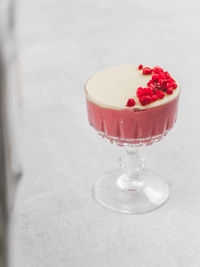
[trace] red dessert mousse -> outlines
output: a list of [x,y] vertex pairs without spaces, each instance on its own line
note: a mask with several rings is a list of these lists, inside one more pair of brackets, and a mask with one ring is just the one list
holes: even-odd
[[115,141],[118,143],[141,143],[150,142],[154,139],[159,140],[172,128],[176,120],[180,87],[177,82],[168,72],[157,66],[153,68],[148,67],[129,65],[122,65],[116,67],[110,68],[94,74],[87,82],[85,87],[89,122],[96,130],[111,141]]

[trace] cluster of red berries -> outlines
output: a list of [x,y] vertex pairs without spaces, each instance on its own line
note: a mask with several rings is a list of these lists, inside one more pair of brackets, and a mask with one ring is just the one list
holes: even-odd
[[[164,98],[166,94],[169,95],[173,94],[173,90],[177,88],[177,85],[175,81],[166,70],[165,72],[161,67],[157,66],[153,68],[145,67],[143,69],[143,65],[139,65],[138,68],[140,70],[144,70],[141,72],[145,75],[153,74],[151,80],[147,83],[147,87],[143,88],[144,87],[139,87],[137,90],[137,96],[139,99],[140,104],[144,106],[160,99]],[[127,106],[130,107],[136,105],[135,100],[131,98],[127,102]]]

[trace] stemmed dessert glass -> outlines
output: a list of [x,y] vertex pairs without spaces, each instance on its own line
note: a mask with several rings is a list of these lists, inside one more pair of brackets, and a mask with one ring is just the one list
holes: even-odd
[[[96,199],[103,205],[116,211],[127,213],[144,213],[155,209],[163,204],[169,198],[169,188],[166,182],[158,175],[144,168],[144,161],[139,154],[139,147],[152,145],[153,143],[161,140],[175,124],[178,105],[179,91],[175,91],[174,96],[170,101],[166,101],[163,105],[159,105],[152,108],[136,109],[123,108],[121,109],[114,109],[110,106],[102,105],[102,103],[98,103],[94,97],[87,91],[87,82],[85,88],[89,124],[97,131],[99,135],[109,142],[121,147],[122,154],[119,160],[121,168],[108,172],[98,179],[94,189]],[[102,72],[96,76],[101,78]],[[133,67],[125,66],[126,69]]]

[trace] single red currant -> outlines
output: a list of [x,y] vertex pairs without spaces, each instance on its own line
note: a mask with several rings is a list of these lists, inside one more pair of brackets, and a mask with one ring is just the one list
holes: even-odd
[[151,79],[147,84],[147,86],[150,86],[154,84],[153,80]]
[[157,95],[153,95],[151,98],[152,103],[153,102],[159,99]]
[[162,88],[167,89],[167,81],[165,80],[160,80],[160,84]]
[[158,82],[158,74],[153,74],[152,77],[153,82],[156,82],[154,83]]
[[165,80],[165,76],[161,71],[158,75],[158,79],[161,80],[159,79]]
[[143,74],[146,75],[147,75],[152,73],[152,69],[148,67],[144,67],[146,68],[143,68]]
[[170,74],[166,71],[164,73],[165,78],[168,79],[170,78]]
[[163,99],[165,96],[165,94],[160,90],[158,90],[154,93],[157,95],[159,99]]
[[173,94],[173,90],[169,88],[168,88],[166,92],[169,96],[170,95]]
[[171,87],[174,89],[178,88],[177,87],[177,85],[174,81],[172,84],[171,82]]
[[138,67],[139,70],[142,70],[143,69],[143,65],[140,64]]
[[139,100],[142,106],[143,105],[144,106],[150,103],[151,103],[151,97],[149,96],[142,96]]
[[164,71],[163,70],[163,69],[158,66],[157,66],[153,68],[153,73],[158,74]]
[[130,107],[135,106],[136,103],[134,99],[130,98],[131,99],[128,99],[126,106]]
[[136,94],[137,94],[138,98],[142,96],[143,96],[143,88],[142,87],[138,87]]

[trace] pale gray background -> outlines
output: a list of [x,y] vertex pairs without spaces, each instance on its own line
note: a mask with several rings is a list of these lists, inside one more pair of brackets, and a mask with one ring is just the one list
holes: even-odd
[[[135,267],[200,267],[200,140],[199,136],[200,122],[199,114],[200,96],[200,36],[199,1],[151,1],[137,0],[113,1],[103,0],[99,1],[89,0],[82,1],[50,0],[18,0],[18,28],[19,56],[21,67],[23,107],[23,120],[22,161],[24,173],[18,192],[14,213],[15,257],[14,262],[17,267]],[[93,198],[92,189],[97,178],[106,171],[116,167],[119,150],[100,139],[88,125],[83,88],[85,82],[91,74],[107,67],[125,63],[151,65],[162,65],[181,82],[182,92],[177,125],[163,141],[145,149],[147,165],[164,177],[171,186],[171,197],[165,205],[156,211],[141,215],[126,215],[113,212],[100,206]]]

